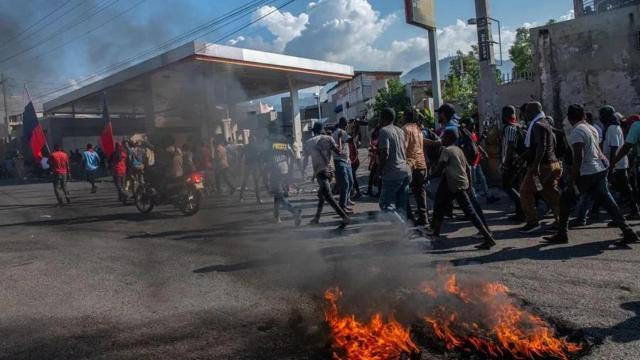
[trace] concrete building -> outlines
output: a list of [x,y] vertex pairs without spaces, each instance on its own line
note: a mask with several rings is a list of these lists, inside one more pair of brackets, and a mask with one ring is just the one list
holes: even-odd
[[401,72],[376,71],[356,71],[352,79],[340,81],[332,88],[328,92],[328,97],[335,105],[336,118],[344,117],[348,119],[352,118],[369,116],[373,115],[367,113],[368,108],[372,105],[379,90],[388,86],[388,81],[394,79],[399,81]]
[[[236,104],[289,92],[291,99],[291,123],[286,125],[293,143],[299,145],[302,139],[298,91],[303,89],[352,78],[354,69],[350,66],[309,59],[213,44],[192,42],[184,45],[57,98],[44,104],[44,110],[50,124],[50,142],[64,142],[64,137],[86,125],[85,131],[99,136],[102,126],[99,118],[101,114],[102,99],[106,95],[116,134],[119,135],[116,122],[120,119],[131,128],[119,130],[124,132],[141,131],[155,137],[172,136],[179,142],[183,139],[205,140],[217,135],[239,138],[244,132],[232,116]],[[85,116],[94,118],[91,125]]]
[[574,11],[575,17],[579,17],[593,15],[599,13],[608,11],[627,6],[632,5],[640,4],[640,0],[574,0]]
[[546,25],[530,30],[534,56],[535,72],[539,76],[540,88],[540,97],[547,112],[557,118],[563,118],[567,107],[573,103],[584,104],[589,111],[595,111],[604,104],[611,104],[624,114],[640,113],[640,5],[628,5],[596,13],[591,16],[580,16],[573,20]]

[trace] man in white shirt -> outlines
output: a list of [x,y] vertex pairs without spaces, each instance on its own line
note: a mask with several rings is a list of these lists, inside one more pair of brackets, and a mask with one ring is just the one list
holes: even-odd
[[[618,151],[624,144],[624,137],[619,120],[616,115],[615,110],[612,106],[605,106],[600,109],[600,118],[605,125],[604,140],[603,151],[611,163],[615,158]],[[627,200],[631,211],[630,217],[636,218],[640,217],[640,213],[638,205],[635,201],[632,188],[629,183],[628,171],[629,165],[628,157],[624,156],[615,165],[610,167],[609,173],[609,177],[612,181],[614,185],[614,189],[622,195],[622,199]]]
[[577,200],[576,188],[580,193],[588,193],[608,212],[617,227],[621,228],[624,238],[615,244],[620,245],[626,245],[640,240],[637,234],[630,228],[608,189],[607,177],[609,164],[598,145],[598,134],[596,129],[585,121],[585,110],[581,105],[575,104],[569,107],[567,117],[573,128],[571,134],[568,139],[573,151],[573,162],[571,170],[571,181],[568,188],[564,191],[563,195],[558,231],[555,235],[543,238],[550,243],[568,243],[568,220],[571,207]]

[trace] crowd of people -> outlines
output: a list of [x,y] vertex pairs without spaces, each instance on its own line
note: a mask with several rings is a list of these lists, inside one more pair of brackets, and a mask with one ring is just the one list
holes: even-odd
[[[482,164],[488,156],[482,145],[487,133],[479,134],[477,123],[470,119],[461,119],[453,105],[445,104],[437,109],[437,129],[426,128],[420,112],[408,108],[399,119],[392,108],[380,111],[378,122],[369,135],[368,182],[364,193],[358,181],[361,140],[360,121],[341,118],[333,129],[319,122],[314,123],[309,137],[299,151],[273,126],[265,137],[252,136],[245,146],[235,146],[221,136],[194,146],[189,142],[178,146],[172,138],[162,140],[160,146],[154,146],[145,138],[133,138],[116,143],[114,151],[108,156],[89,143],[83,153],[77,150],[68,154],[57,144],[47,159],[53,177],[54,191],[60,206],[71,202],[66,183],[74,168],[81,167],[93,193],[98,191],[96,179],[105,167],[111,175],[120,201],[126,204],[137,184],[145,181],[145,173],[159,173],[166,179],[181,179],[195,171],[204,173],[209,193],[222,195],[224,186],[230,197],[239,189],[239,201],[245,201],[248,192],[253,192],[257,203],[263,203],[262,188],[273,195],[273,219],[281,222],[280,210],[285,209],[292,213],[297,227],[301,224],[301,210],[288,201],[288,192],[297,187],[294,174],[296,167],[304,181],[309,161],[318,187],[317,210],[310,224],[319,224],[326,202],[342,220],[341,227],[348,226],[355,211],[355,203],[365,195],[378,199],[380,209],[402,222],[411,224],[411,228],[436,238],[440,238],[443,222],[453,214],[454,202],[478,232],[474,237],[482,240],[478,249],[491,249],[496,243],[482,208],[481,199],[488,205],[500,200],[488,185]],[[568,107],[565,120],[558,123],[544,113],[540,102],[530,102],[519,107],[505,106],[502,110],[502,123],[499,127],[502,191],[513,204],[513,213],[508,220],[523,224],[519,231],[526,234],[540,233],[551,229],[555,234],[543,238],[549,243],[568,243],[570,229],[599,221],[601,207],[610,215],[608,226],[620,228],[624,237],[617,244],[622,245],[638,241],[638,236],[626,219],[640,219],[637,149],[640,142],[640,116],[624,117],[611,106],[603,106],[595,116],[576,103]],[[543,228],[541,221],[549,213],[554,220],[550,227]]]

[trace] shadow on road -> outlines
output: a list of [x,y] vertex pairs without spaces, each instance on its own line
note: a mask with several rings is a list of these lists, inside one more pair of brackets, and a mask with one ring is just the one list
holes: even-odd
[[599,338],[610,338],[613,342],[620,343],[628,343],[640,340],[640,301],[634,301],[621,304],[620,307],[623,309],[634,313],[633,316],[609,328],[593,327],[582,329],[588,334],[592,334]]

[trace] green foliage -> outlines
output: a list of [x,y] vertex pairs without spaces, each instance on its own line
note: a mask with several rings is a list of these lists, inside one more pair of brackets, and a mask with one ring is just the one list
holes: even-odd
[[469,117],[477,111],[477,92],[480,75],[480,69],[479,62],[475,50],[466,54],[460,51],[457,52],[457,56],[451,61],[451,71],[446,80],[443,95],[444,101],[458,105],[462,117]]
[[410,100],[406,94],[405,88],[402,84],[399,79],[390,79],[387,86],[388,87],[380,89],[376,95],[374,108],[375,114],[380,114],[381,110],[387,107],[393,108],[397,114],[397,118],[401,119],[404,110],[410,106]]
[[521,74],[532,70],[533,57],[530,42],[530,31],[526,28],[517,28],[516,39],[509,51],[510,57],[514,64],[514,72],[517,74]]
[[421,118],[423,127],[429,129],[434,129],[436,121],[435,117],[433,113],[430,109],[426,108],[424,109],[416,109],[417,114]]

